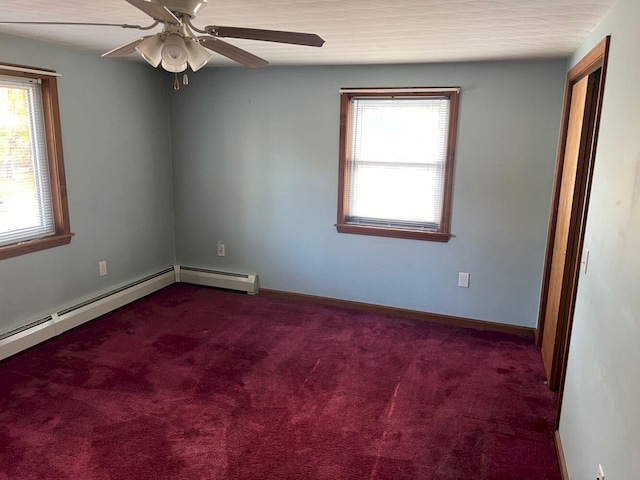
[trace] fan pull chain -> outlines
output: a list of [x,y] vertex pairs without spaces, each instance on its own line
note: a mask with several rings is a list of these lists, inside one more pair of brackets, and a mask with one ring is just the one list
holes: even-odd
[[175,73],[175,78],[174,85],[173,87],[176,91],[180,89],[180,83],[178,79],[177,73]]
[[187,74],[185,73],[183,77],[183,85],[188,85],[189,83],[189,79]]

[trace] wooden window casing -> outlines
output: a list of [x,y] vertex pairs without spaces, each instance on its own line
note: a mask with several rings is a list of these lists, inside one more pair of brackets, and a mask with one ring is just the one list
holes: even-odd
[[12,65],[8,67],[18,67],[27,71],[7,69],[0,65],[0,75],[38,79],[41,85],[42,104],[47,150],[51,200],[55,230],[53,234],[43,237],[7,245],[0,247],[0,260],[55,247],[70,243],[73,234],[70,229],[67,194],[63,155],[59,104],[57,86],[57,77],[53,71],[48,75],[49,70]]
[[[340,233],[345,233],[389,237],[431,241],[442,242],[448,242],[451,236],[450,230],[452,194],[453,172],[459,104],[459,87],[444,87],[442,88],[417,88],[395,89],[374,88],[366,89],[346,89],[341,93],[340,108],[340,130],[338,204],[336,229]],[[349,180],[349,164],[351,141],[351,102],[354,97],[391,97],[447,97],[449,101],[449,115],[445,145],[445,157],[443,186],[441,204],[440,229],[436,231],[402,228],[391,226],[377,226],[347,223]]]

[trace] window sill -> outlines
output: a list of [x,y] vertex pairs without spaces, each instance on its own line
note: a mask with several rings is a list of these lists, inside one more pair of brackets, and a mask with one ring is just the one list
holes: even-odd
[[53,235],[42,238],[4,246],[0,247],[0,260],[18,256],[64,245],[69,244],[74,234],[70,233],[68,234],[63,234]]
[[385,237],[400,238],[417,240],[441,242],[448,242],[451,236],[449,233],[421,231],[405,229],[359,225],[347,224],[336,224],[337,232],[341,233],[365,235]]

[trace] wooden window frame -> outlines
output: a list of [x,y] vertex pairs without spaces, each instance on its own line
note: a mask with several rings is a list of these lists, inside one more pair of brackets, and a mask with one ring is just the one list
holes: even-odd
[[[338,202],[336,229],[340,233],[355,234],[419,240],[442,242],[448,242],[451,236],[450,229],[454,159],[459,107],[459,87],[438,87],[420,88],[413,87],[409,88],[370,88],[344,89],[341,93],[340,110],[339,169]],[[350,105],[352,97],[368,97],[414,97],[418,96],[427,97],[448,97],[450,101],[449,110],[449,122],[447,132],[444,172],[442,206],[440,228],[438,232],[389,227],[360,225],[347,223],[349,173],[348,160],[350,155],[351,117]]]
[[71,232],[68,208],[67,192],[62,145],[62,137],[56,72],[52,70],[16,65],[1,64],[0,69],[0,75],[18,77],[38,79],[41,84],[41,89],[50,183],[52,209],[55,230],[53,234],[48,236],[7,245],[0,247],[0,260],[30,253],[63,245],[69,244],[74,234]]

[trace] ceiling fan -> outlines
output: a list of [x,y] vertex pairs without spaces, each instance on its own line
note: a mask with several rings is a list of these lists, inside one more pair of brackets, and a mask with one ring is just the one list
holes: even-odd
[[222,40],[221,38],[245,39],[299,45],[321,47],[325,41],[316,34],[212,25],[199,28],[193,25],[192,21],[198,12],[207,5],[208,0],[124,0],[142,11],[155,21],[147,26],[120,24],[74,22],[60,22],[0,21],[0,24],[78,25],[89,26],[110,26],[147,31],[162,25],[162,31],[156,34],[144,36],[132,42],[105,53],[102,57],[122,57],[136,52],[156,69],[159,65],[165,70],[176,74],[184,71],[189,67],[195,72],[204,66],[215,52],[248,67],[261,67],[267,65],[268,61]]

